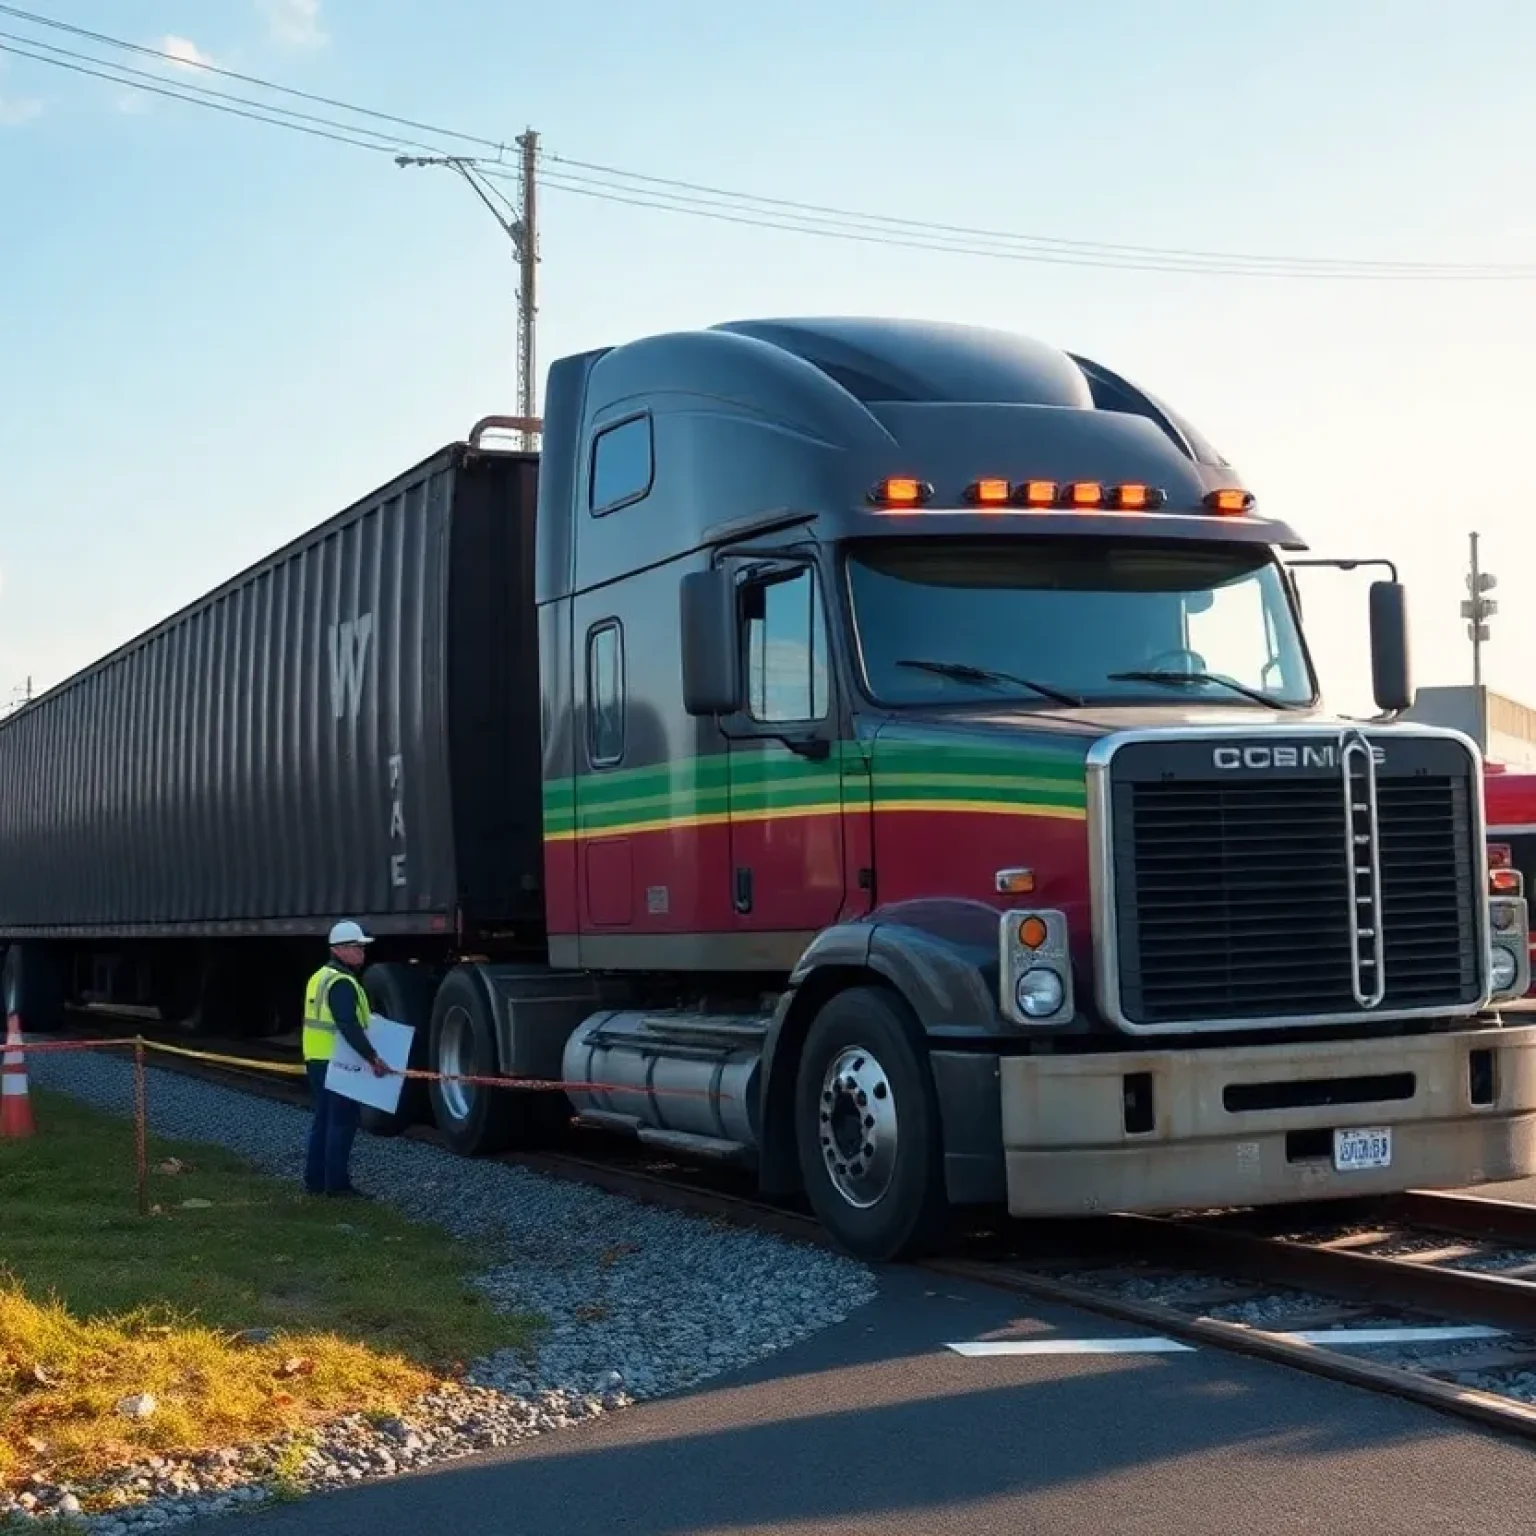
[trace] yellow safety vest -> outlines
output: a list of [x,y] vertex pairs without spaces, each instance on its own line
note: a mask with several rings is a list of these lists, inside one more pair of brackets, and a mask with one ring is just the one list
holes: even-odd
[[356,990],[359,1023],[366,1027],[371,1015],[366,992],[356,977],[341,967],[327,963],[310,979],[306,991],[302,1038],[303,1055],[306,1061],[328,1061],[332,1058],[338,1029],[328,1001],[332,984],[338,980],[350,983]]

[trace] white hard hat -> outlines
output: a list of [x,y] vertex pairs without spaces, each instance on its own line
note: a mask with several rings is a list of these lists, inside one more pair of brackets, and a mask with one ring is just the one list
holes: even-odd
[[330,946],[334,948],[352,944],[367,945],[373,942],[372,938],[366,934],[359,924],[349,919],[336,923],[330,931],[329,940]]

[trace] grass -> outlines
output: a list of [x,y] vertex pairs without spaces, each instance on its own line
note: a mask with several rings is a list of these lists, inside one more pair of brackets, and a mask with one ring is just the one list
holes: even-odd
[[[388,1414],[489,1349],[527,1346],[538,1320],[497,1314],[467,1279],[488,1264],[489,1255],[376,1205],[313,1199],[216,1148],[150,1138],[150,1217],[137,1215],[132,1123],[34,1089],[37,1137],[0,1144],[0,1487],[31,1476],[88,1478],[144,1454],[181,1454],[258,1442],[351,1411]],[[118,1409],[124,1399],[143,1392],[157,1399],[151,1417],[136,1422]],[[248,1343],[237,1334],[272,1329],[272,1338]]]

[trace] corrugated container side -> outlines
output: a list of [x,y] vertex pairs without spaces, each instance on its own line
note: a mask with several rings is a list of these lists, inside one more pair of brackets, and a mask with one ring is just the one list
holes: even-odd
[[[313,932],[338,914],[364,918],[381,931],[443,931],[461,898],[455,833],[485,832],[471,811],[455,816],[449,709],[467,690],[450,686],[450,657],[464,651],[469,624],[455,613],[454,585],[474,615],[473,587],[500,588],[510,609],[531,586],[531,567],[518,540],[532,516],[528,460],[468,456],[459,445],[445,450],[68,682],[0,727],[0,932]],[[468,868],[519,853],[504,839],[500,848],[474,849]],[[470,744],[463,774],[479,783],[490,771]],[[454,581],[469,545],[477,549],[475,573]],[[498,877],[522,884],[537,862]],[[482,622],[481,635],[498,641],[494,623]],[[455,527],[462,492],[465,534]]]

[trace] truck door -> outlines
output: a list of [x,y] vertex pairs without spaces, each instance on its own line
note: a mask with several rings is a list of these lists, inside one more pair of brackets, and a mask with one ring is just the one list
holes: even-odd
[[744,566],[737,579],[746,701],[744,710],[725,724],[728,738],[731,898],[739,931],[788,934],[815,931],[838,920],[844,908],[846,886],[839,719],[828,655],[826,611],[819,573],[811,561],[779,559]]

